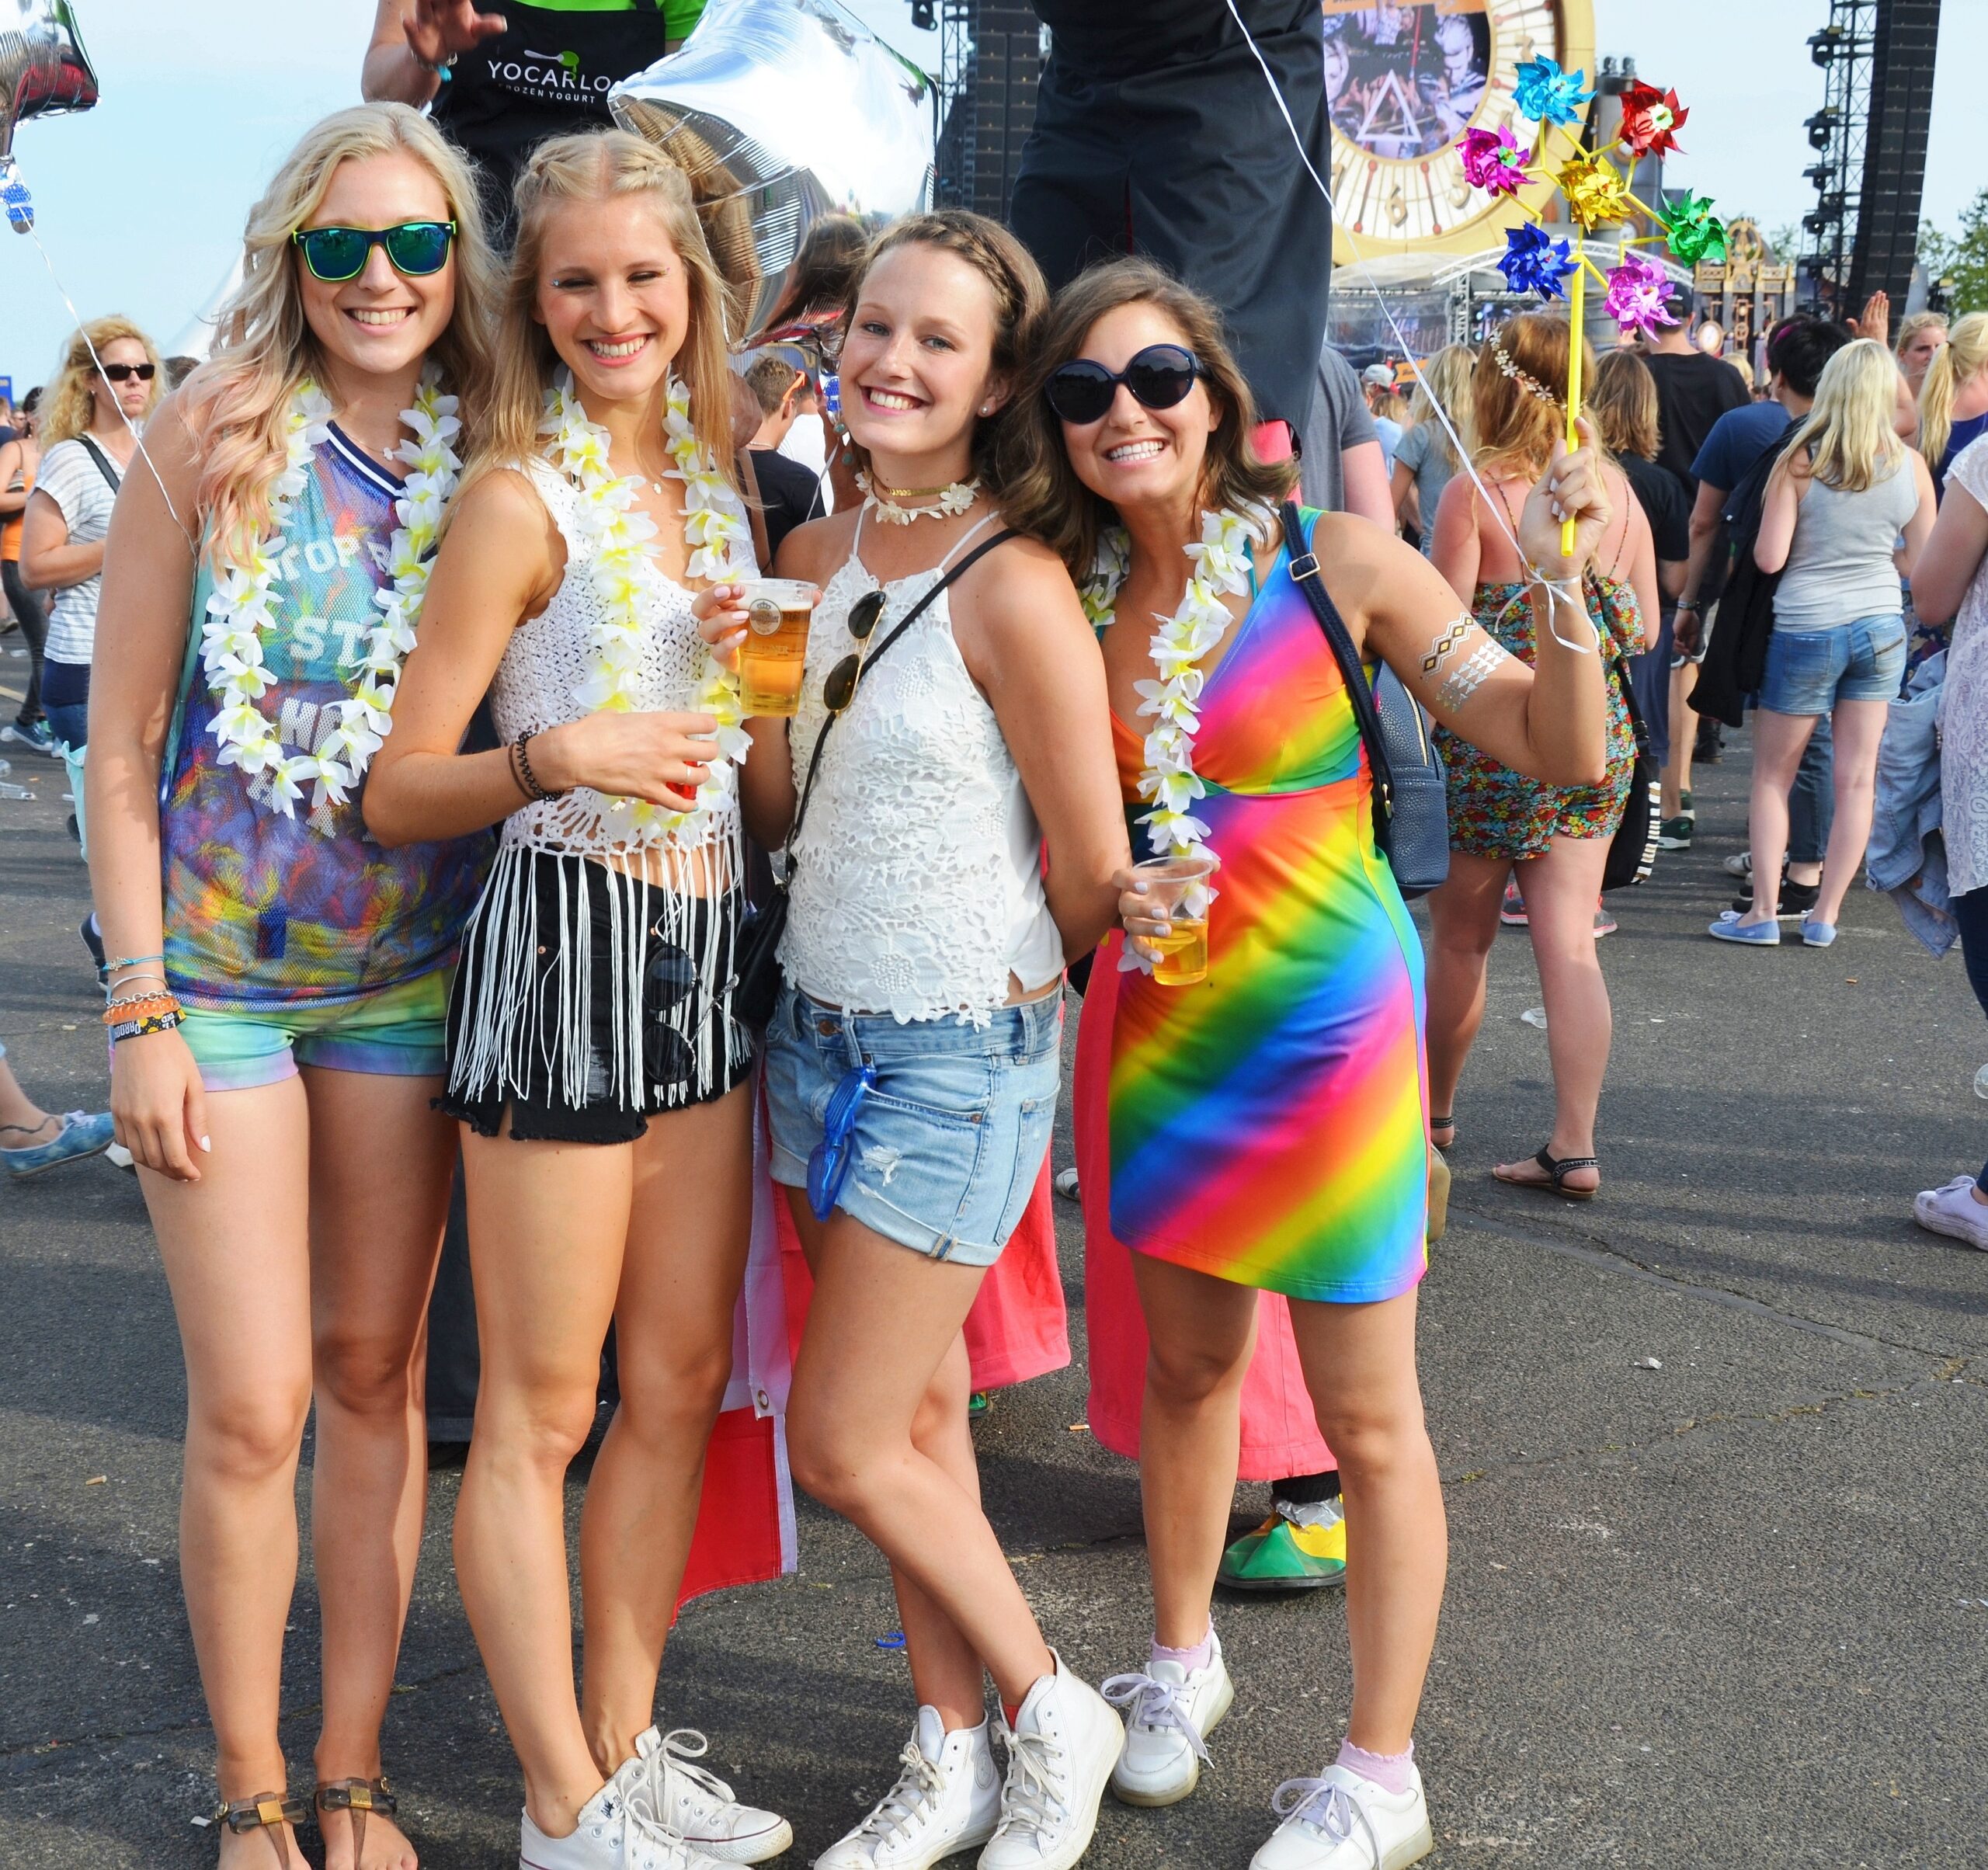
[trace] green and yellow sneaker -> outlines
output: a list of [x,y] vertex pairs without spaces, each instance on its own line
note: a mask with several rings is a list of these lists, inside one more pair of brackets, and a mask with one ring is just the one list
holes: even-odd
[[1315,1523],[1298,1525],[1277,1511],[1225,1550],[1218,1572],[1218,1583],[1233,1589],[1266,1591],[1302,1590],[1342,1586],[1346,1566],[1346,1532],[1343,1507],[1337,1501],[1305,1510]]

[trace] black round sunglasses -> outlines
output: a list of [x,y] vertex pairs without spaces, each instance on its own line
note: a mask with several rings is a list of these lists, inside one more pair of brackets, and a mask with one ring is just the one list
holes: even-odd
[[1143,348],[1130,359],[1122,371],[1114,373],[1095,360],[1079,357],[1059,367],[1048,378],[1044,394],[1052,411],[1061,420],[1075,426],[1087,426],[1101,420],[1110,409],[1121,383],[1142,406],[1156,410],[1173,408],[1184,400],[1204,370],[1197,358],[1183,346],[1161,342]]

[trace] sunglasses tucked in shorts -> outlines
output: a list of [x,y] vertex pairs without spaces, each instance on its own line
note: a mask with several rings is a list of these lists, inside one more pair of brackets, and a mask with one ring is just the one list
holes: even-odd
[[1060,1079],[1061,993],[994,1010],[985,1027],[945,1019],[900,1023],[889,1014],[850,1013],[787,986],[766,1031],[764,1049],[774,1181],[811,1190],[878,1234],[934,1258],[983,1268],[996,1261],[1027,1208],[1049,1146]]

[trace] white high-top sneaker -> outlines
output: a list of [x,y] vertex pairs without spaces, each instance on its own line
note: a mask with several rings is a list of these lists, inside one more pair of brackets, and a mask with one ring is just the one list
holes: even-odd
[[1420,1774],[1412,1767],[1409,1792],[1398,1795],[1336,1764],[1319,1778],[1290,1780],[1278,1787],[1272,1806],[1284,1821],[1251,1860],[1250,1870],[1405,1870],[1432,1851],[1433,1841]]
[[978,1859],[979,1870],[1072,1870],[1090,1844],[1102,1796],[1123,1745],[1124,1729],[1111,1706],[1088,1684],[1072,1674],[1053,1650],[1054,1672],[1034,1683],[1006,1734],[1009,1760],[997,1830]]
[[679,1835],[709,1858],[733,1863],[756,1864],[788,1850],[792,1842],[792,1827],[784,1818],[739,1802],[728,1785],[693,1762],[708,1752],[708,1740],[696,1730],[679,1728],[665,1736],[653,1726],[638,1739],[636,1753],[617,1770],[611,1781],[645,1817]]
[[937,1709],[926,1705],[918,1710],[914,1735],[900,1754],[903,1768],[895,1785],[862,1823],[816,1859],[815,1870],[928,1870],[948,1855],[983,1844],[993,1835],[999,1812],[1001,1779],[993,1757],[988,1725],[947,1732]]
[[554,1839],[541,1832],[527,1812],[522,1816],[519,1870],[724,1870],[719,1862],[657,1825],[610,1781],[582,1809],[573,1834]]
[[1104,1698],[1125,1711],[1125,1740],[1110,1781],[1111,1790],[1122,1802],[1140,1806],[1163,1806],[1183,1799],[1194,1790],[1208,1754],[1204,1737],[1228,1712],[1233,1701],[1233,1687],[1223,1660],[1219,1640],[1211,1633],[1210,1661],[1190,1672],[1176,1661],[1151,1662],[1147,1670],[1112,1677],[1101,1685]]

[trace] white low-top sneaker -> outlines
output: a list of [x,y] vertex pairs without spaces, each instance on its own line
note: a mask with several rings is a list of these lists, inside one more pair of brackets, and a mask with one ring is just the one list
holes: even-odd
[[919,1708],[914,1733],[901,1753],[902,1769],[895,1785],[861,1823],[815,1860],[815,1870],[927,1870],[951,1854],[985,1844],[994,1834],[999,1813],[1001,1778],[993,1757],[989,1726],[947,1732],[937,1710],[928,1705]]
[[1963,1174],[1938,1189],[1921,1191],[1914,1197],[1913,1217],[1919,1225],[1933,1232],[1960,1239],[1978,1249],[1988,1250],[1988,1207],[1974,1199],[1975,1178]]
[[1123,1747],[1110,1782],[1114,1794],[1124,1802],[1142,1806],[1163,1806],[1184,1799],[1196,1788],[1202,1764],[1209,1759],[1204,1739],[1229,1710],[1233,1701],[1233,1686],[1224,1662],[1218,1639],[1211,1635],[1211,1660],[1193,1671],[1171,1660],[1152,1663],[1147,1670],[1114,1676],[1101,1684],[1105,1699],[1124,1710],[1125,1733]]
[[1090,1684],[1072,1674],[1053,1650],[1054,1672],[1034,1683],[1006,1735],[1010,1756],[996,1833],[978,1860],[979,1870],[1072,1870],[1092,1841],[1100,1803],[1123,1745],[1124,1729],[1114,1709]]
[[1412,1767],[1409,1791],[1398,1795],[1336,1764],[1319,1778],[1291,1780],[1278,1786],[1272,1806],[1284,1821],[1251,1859],[1250,1870],[1404,1870],[1432,1851],[1433,1841],[1420,1774]]
[[574,1833],[565,1837],[550,1837],[540,1831],[527,1812],[522,1816],[519,1870],[721,1870],[719,1862],[656,1824],[611,1781],[582,1808]]
[[728,1784],[694,1762],[707,1753],[709,1741],[697,1730],[679,1728],[664,1736],[653,1726],[638,1739],[636,1753],[617,1770],[611,1782],[645,1818],[682,1837],[707,1857],[726,1862],[756,1864],[785,1851],[792,1844],[792,1827],[784,1817],[739,1802]]

